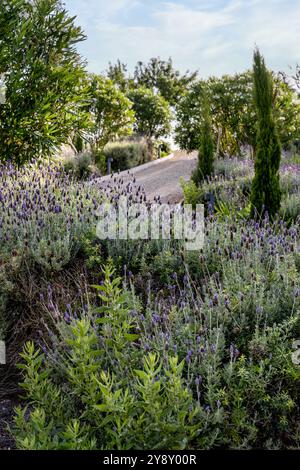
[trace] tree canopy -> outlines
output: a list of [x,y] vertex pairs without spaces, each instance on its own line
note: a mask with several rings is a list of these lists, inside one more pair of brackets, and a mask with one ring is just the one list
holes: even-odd
[[[204,91],[210,98],[212,124],[216,140],[218,140],[218,152],[222,155],[237,155],[244,146],[250,146],[254,148],[256,144],[256,112],[253,100],[253,76],[250,71],[232,76],[224,76],[220,78],[211,77],[206,81],[199,81],[192,85],[179,102],[176,109],[177,123],[175,131],[176,140],[181,148],[191,151],[199,148],[199,142],[203,120],[203,110],[201,101]],[[273,90],[272,103],[274,110],[274,118],[277,123],[280,139],[283,145],[287,145],[299,136],[300,126],[300,105],[295,101],[297,97],[292,87],[286,83],[278,76],[272,74],[274,86]]]
[[190,73],[188,70],[184,75],[174,68],[171,57],[166,61],[162,60],[159,58],[151,58],[148,64],[142,62],[138,62],[135,68],[134,75],[134,82],[137,87],[145,87],[161,94],[164,99],[172,105],[175,105],[179,97],[185,92],[188,87],[196,78],[198,72]]
[[137,134],[144,136],[149,139],[164,137],[170,134],[171,126],[171,113],[169,104],[160,94],[156,94],[150,89],[143,87],[137,89],[132,91],[129,96],[133,103],[133,107],[136,118],[134,126],[134,129]]
[[132,103],[116,85],[111,80],[99,75],[92,75],[90,78],[89,90],[89,101],[88,110],[90,114],[91,122],[89,129],[92,144],[96,146],[98,150],[103,148],[110,141],[117,137],[121,137],[129,135],[132,133],[134,121],[134,112],[132,108]]
[[4,75],[6,90],[6,102],[0,108],[0,158],[12,160],[19,164],[43,154],[53,152],[55,148],[66,141],[74,128],[83,126],[86,116],[81,112],[84,98],[84,89],[82,80],[85,74],[84,66],[75,46],[85,38],[81,28],[75,25],[74,20],[57,0],[3,0],[0,12],[0,73]]

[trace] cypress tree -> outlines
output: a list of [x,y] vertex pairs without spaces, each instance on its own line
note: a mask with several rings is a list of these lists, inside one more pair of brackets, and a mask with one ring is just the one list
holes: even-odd
[[252,215],[257,215],[261,216],[267,211],[271,218],[277,213],[280,207],[281,196],[279,174],[281,155],[281,147],[274,120],[272,102],[273,104],[273,81],[270,72],[267,70],[264,59],[257,48],[254,53],[254,99],[257,116],[257,136],[256,141],[255,170],[255,174],[252,185],[251,201]]
[[197,167],[192,177],[193,181],[197,184],[201,183],[202,181],[212,175],[214,170],[213,164],[214,158],[214,144],[212,132],[212,127],[209,104],[207,97],[205,96],[203,106],[203,121],[200,139],[200,146],[198,154],[198,160]]

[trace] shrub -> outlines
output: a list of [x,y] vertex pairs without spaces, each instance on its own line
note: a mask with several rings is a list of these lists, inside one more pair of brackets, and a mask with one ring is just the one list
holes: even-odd
[[300,215],[300,194],[299,192],[295,194],[290,194],[283,198],[281,206],[280,213],[285,219],[289,221],[294,220],[295,222]]
[[[57,322],[57,334],[53,338],[53,345],[42,353],[29,342],[23,351],[23,387],[31,407],[17,410],[14,432],[19,449],[167,449],[277,447],[299,444],[298,427],[299,412],[298,408],[300,371],[291,361],[291,342],[300,331],[299,318],[300,297],[295,295],[294,290],[299,281],[292,253],[284,255],[280,265],[270,262],[270,253],[252,258],[258,246],[249,239],[250,253],[245,247],[240,263],[228,257],[219,276],[212,277],[204,283],[201,292],[194,288],[187,273],[184,285],[175,276],[166,296],[150,296],[143,307],[132,288],[122,286],[120,278],[116,277],[111,262],[104,267],[102,283],[94,287],[98,293],[99,304],[77,318],[70,313],[63,322]],[[250,226],[252,234],[258,229],[257,237],[269,229],[267,222],[265,227]],[[254,270],[250,263],[255,263],[255,291],[248,289]],[[238,242],[225,235],[222,244]],[[288,253],[287,247],[282,246],[280,251]]]
[[[238,214],[245,216],[248,214],[249,197],[251,190],[251,180],[246,177],[227,179],[222,176],[217,176],[214,178],[210,178],[203,182],[202,183],[201,187],[198,187],[194,181],[186,182],[182,182],[182,186],[185,203],[192,204],[194,208],[198,204],[204,204],[207,215],[217,211],[220,215],[225,212],[229,215]],[[247,209],[247,214],[245,213],[245,209]]]
[[148,158],[148,148],[147,143],[143,140],[138,141],[127,141],[111,143],[107,145],[104,149],[103,153],[106,159],[111,158],[113,159],[112,164],[112,169],[116,171],[120,169],[120,171],[129,169],[137,166],[147,162]]
[[[23,387],[28,398],[32,401],[33,408],[27,421],[25,410],[18,409],[15,420],[16,428],[16,440],[19,448],[28,449],[80,449],[105,448],[122,450],[155,448],[183,449],[196,434],[195,418],[200,411],[182,377],[184,362],[179,362],[177,357],[172,355],[163,363],[156,354],[140,354],[134,345],[140,336],[131,332],[137,323],[130,312],[127,295],[120,290],[120,279],[111,280],[112,270],[109,264],[105,270],[105,280],[101,286],[95,286],[103,303],[101,308],[96,311],[102,314],[92,322],[87,318],[75,321],[63,327],[67,347],[59,352],[61,368],[54,373],[51,361],[34,349],[34,345],[28,342],[23,354],[24,363],[21,367],[25,371]],[[140,358],[136,368],[133,354]],[[118,366],[112,373],[111,366],[115,362]],[[55,378],[56,373],[60,374],[62,382]],[[44,361],[49,365],[43,373]],[[66,400],[67,389],[71,393]]]
[[47,156],[54,153],[60,145],[67,142],[74,129],[85,128],[87,118],[84,107],[87,97],[83,82],[86,73],[75,45],[86,39],[80,27],[76,26],[74,20],[62,6],[60,1],[56,0],[31,1],[27,0],[11,1],[3,0],[1,4],[0,19],[0,37],[1,75],[3,72],[6,89],[6,103],[0,106],[0,159],[21,165],[39,156]]
[[[96,175],[98,170],[94,163],[94,159],[91,153],[87,152],[83,152],[76,155],[67,157],[62,160],[63,167],[66,173],[71,173],[72,176],[79,180],[84,180]],[[101,165],[99,163],[99,170],[101,169]]]
[[160,158],[163,158],[171,154],[172,153],[172,149],[170,143],[166,141],[162,141],[157,143],[160,147]]
[[201,197],[202,193],[201,189],[198,188],[196,183],[193,180],[189,181],[185,181],[182,177],[180,181],[182,189],[185,203],[190,204],[194,207],[198,204],[202,203]]

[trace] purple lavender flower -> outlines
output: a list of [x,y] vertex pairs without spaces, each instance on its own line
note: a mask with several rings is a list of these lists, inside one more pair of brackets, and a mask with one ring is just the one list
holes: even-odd
[[69,312],[66,311],[64,315],[64,319],[67,324],[70,324],[71,318]]
[[202,378],[201,376],[197,376],[199,377],[196,377],[195,382],[195,383],[198,388],[201,384],[202,382]]
[[160,316],[156,313],[154,313],[152,317],[153,324],[154,323],[156,324],[159,323],[160,319]]

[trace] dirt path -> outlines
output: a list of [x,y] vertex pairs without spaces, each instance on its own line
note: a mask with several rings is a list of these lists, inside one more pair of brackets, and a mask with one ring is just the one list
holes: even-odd
[[[187,180],[189,179],[196,165],[197,155],[196,153],[188,154],[184,152],[176,151],[172,159],[161,160],[152,165],[147,164],[137,167],[130,171],[131,175],[133,174],[136,180],[136,184],[142,186],[145,190],[148,201],[153,201],[154,197],[160,195],[162,202],[178,203],[182,198],[182,192],[180,184],[180,178],[182,177]],[[131,178],[127,171],[120,173],[120,175],[124,181],[128,178]],[[106,182],[111,177],[105,177],[101,179]]]

